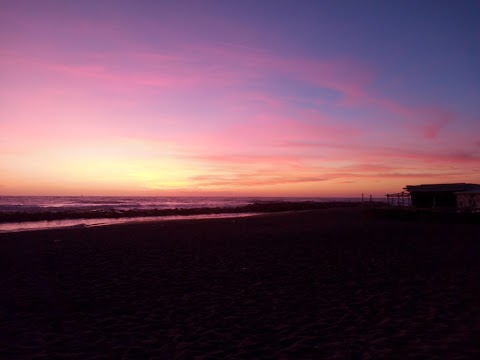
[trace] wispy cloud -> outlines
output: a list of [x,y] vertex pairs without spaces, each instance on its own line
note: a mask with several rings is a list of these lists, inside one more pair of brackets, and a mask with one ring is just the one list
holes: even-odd
[[328,178],[317,176],[318,177],[300,176],[290,176],[284,175],[266,174],[257,172],[246,174],[236,174],[228,176],[216,175],[201,175],[193,177],[189,179],[195,186],[202,187],[219,187],[240,188],[262,186],[268,186],[281,185],[296,184],[317,182],[321,182],[329,180]]

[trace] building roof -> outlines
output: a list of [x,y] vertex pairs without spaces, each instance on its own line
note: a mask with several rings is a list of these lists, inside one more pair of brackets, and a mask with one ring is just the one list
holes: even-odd
[[449,184],[432,184],[412,185],[408,185],[404,188],[411,193],[414,192],[456,192],[473,191],[480,190],[480,184],[458,183],[451,183]]
[[480,194],[480,188],[478,189],[471,190],[456,192],[459,194]]

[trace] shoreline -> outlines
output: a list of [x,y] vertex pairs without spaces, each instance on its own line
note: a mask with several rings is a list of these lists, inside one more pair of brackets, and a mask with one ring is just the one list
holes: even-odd
[[31,231],[42,231],[60,228],[76,228],[100,226],[111,226],[127,223],[142,223],[204,219],[238,218],[242,217],[275,214],[334,209],[361,209],[370,216],[375,218],[401,222],[438,223],[480,224],[480,213],[460,213],[450,210],[432,210],[396,207],[389,207],[381,202],[325,202],[304,201],[300,202],[264,202],[229,208],[187,208],[177,209],[116,211],[66,212],[0,212],[0,233]]
[[157,222],[183,221],[190,220],[224,219],[229,218],[238,218],[259,215],[269,213],[222,213],[218,214],[183,215],[181,215],[145,217],[134,217],[79,219],[48,220],[17,222],[12,222],[0,223],[0,234],[5,233],[36,231],[44,231],[60,229],[83,228],[87,228],[105,226],[111,226],[127,224],[141,224]]
[[329,202],[309,201],[290,202],[288,201],[276,201],[272,202],[262,201],[242,206],[232,207],[212,207],[190,208],[155,209],[139,210],[115,210],[67,211],[58,211],[52,210],[44,211],[0,212],[0,223],[41,221],[48,220],[85,219],[107,219],[164,216],[214,215],[219,214],[250,213],[263,213],[319,209],[341,207],[359,207],[368,204],[384,205],[384,203],[374,202],[370,203],[333,201]]

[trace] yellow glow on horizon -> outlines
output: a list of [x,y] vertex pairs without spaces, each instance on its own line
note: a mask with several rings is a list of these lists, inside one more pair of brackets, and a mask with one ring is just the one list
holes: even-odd
[[191,172],[185,170],[181,168],[162,164],[157,170],[147,167],[139,170],[138,165],[133,166],[128,174],[129,178],[133,180],[142,187],[153,190],[160,189],[171,188],[175,189],[180,188],[188,188],[190,184],[188,178]]

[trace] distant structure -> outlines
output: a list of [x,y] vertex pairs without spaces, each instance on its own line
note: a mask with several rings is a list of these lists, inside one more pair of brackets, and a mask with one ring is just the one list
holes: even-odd
[[428,209],[436,209],[466,211],[474,212],[480,209],[480,184],[458,183],[453,183],[451,184],[435,184],[413,185],[407,185],[404,189],[409,192],[411,199],[411,205],[417,208]]
[[387,203],[389,206],[406,207],[411,206],[411,198],[409,193],[407,192],[403,192],[403,191],[399,193],[386,194],[387,199]]

